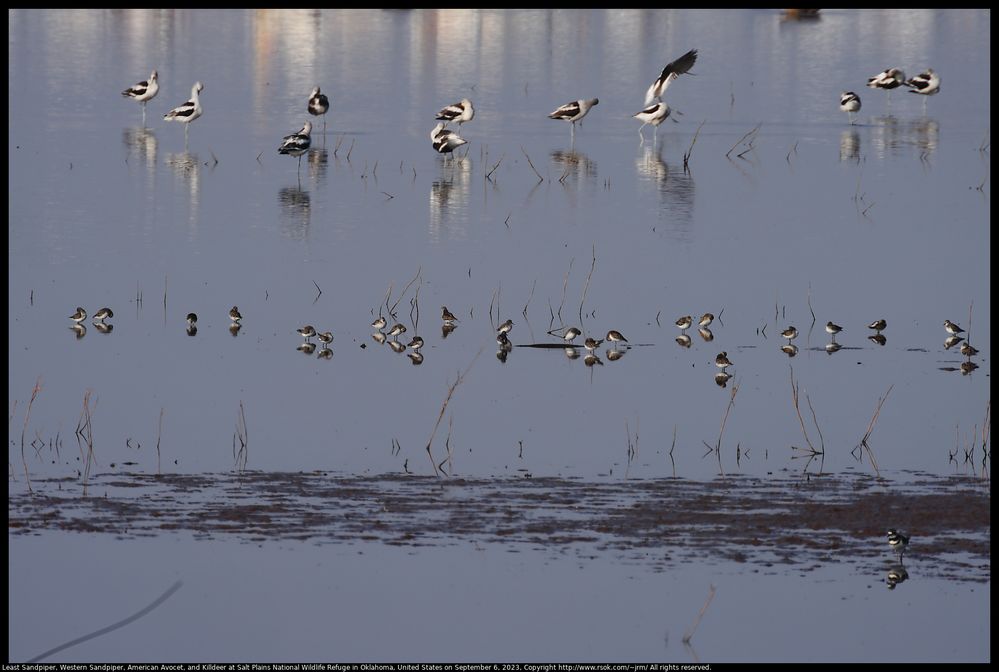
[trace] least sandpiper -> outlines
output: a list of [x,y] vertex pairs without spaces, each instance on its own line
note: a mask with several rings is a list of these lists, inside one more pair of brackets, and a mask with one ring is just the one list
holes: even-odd
[[713,321],[715,317],[712,313],[705,313],[700,319],[698,323],[700,327],[708,327]]
[[68,318],[78,323],[80,323],[86,319],[87,313],[85,309],[81,307],[77,307],[76,312],[72,315]]
[[830,321],[826,324],[825,330],[835,338],[836,334],[840,333],[843,329],[842,327]]
[[110,308],[104,307],[99,310],[94,314],[93,318],[95,321],[108,319],[114,316],[112,311]]
[[686,315],[676,320],[675,325],[682,330],[688,329],[693,323],[692,316]]
[[622,334],[621,332],[614,330],[609,330],[605,338],[605,339],[616,345],[618,342],[622,342],[627,343],[628,341]]
[[946,319],[943,324],[947,332],[952,335],[956,335],[962,333],[965,331],[956,324]]
[[791,326],[781,332],[781,337],[788,339],[788,341],[792,340],[798,336],[798,330],[793,326]]
[[676,337],[676,343],[680,346],[685,348],[689,348],[691,346],[692,340],[690,336],[686,334],[682,333]]
[[563,336],[564,340],[568,342],[571,342],[582,333],[581,330],[575,327],[571,327],[566,329]]
[[229,312],[229,316],[232,321],[237,323],[241,321],[242,317],[241,313],[239,312],[238,307],[234,305]]
[[441,316],[443,321],[446,323],[453,323],[459,320],[450,312],[446,306],[442,306],[442,312]]
[[330,344],[333,340],[333,336],[331,330],[326,332],[318,333],[316,334],[319,340],[325,345]]
[[798,346],[789,343],[781,346],[781,351],[788,355],[789,358],[798,355]]
[[879,332],[886,328],[886,320],[882,319],[879,319],[868,325],[869,330],[870,328]]
[[716,366],[720,368],[724,369],[733,364],[727,356],[727,352],[722,352],[717,355],[715,361]]
[[503,323],[499,326],[498,331],[501,333],[509,333],[512,329],[514,324],[512,320],[508,319]]
[[391,329],[388,333],[389,336],[397,337],[401,334],[406,332],[407,330],[406,326],[400,323],[396,323]]
[[306,325],[296,330],[301,335],[306,339],[310,339],[311,337],[316,336],[317,332],[315,328],[311,325]]
[[376,320],[371,323],[371,325],[374,329],[379,330],[383,329],[386,326],[387,322],[384,316],[379,316]]
[[592,352],[602,344],[603,340],[596,340],[591,337],[585,338],[584,346],[587,350]]
[[419,336],[414,336],[412,340],[408,343],[408,347],[413,350],[418,350],[423,347],[424,343],[424,339]]
[[909,542],[909,538],[895,529],[888,529],[888,543],[898,556],[902,556],[907,548]]

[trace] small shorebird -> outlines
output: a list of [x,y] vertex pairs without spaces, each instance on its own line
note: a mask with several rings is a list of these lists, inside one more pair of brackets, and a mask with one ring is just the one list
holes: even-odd
[[896,554],[900,557],[904,554],[909,542],[909,537],[902,534],[895,529],[889,529],[887,535],[889,544]]
[[840,109],[847,113],[852,126],[855,122],[853,114],[861,109],[861,101],[858,95],[851,91],[845,91],[841,93],[840,104]]
[[889,92],[888,104],[890,108],[891,91],[903,85],[906,79],[905,74],[900,68],[890,68],[868,79],[867,86],[871,88],[883,89]]
[[182,105],[171,110],[163,116],[165,121],[177,121],[185,124],[185,148],[187,145],[189,130],[189,124],[202,115],[203,109],[200,103],[199,93],[204,89],[204,85],[199,81],[192,86],[191,95],[190,99]]
[[306,325],[296,330],[301,335],[306,339],[316,336],[317,332],[315,328],[311,325]]
[[620,342],[628,343],[628,341],[621,332],[615,330],[611,330],[607,332],[605,339],[615,345],[615,349],[617,343]]
[[459,321],[448,309],[446,306],[442,306],[442,311],[441,316],[442,320],[446,323],[453,323]]
[[302,155],[306,153],[311,145],[311,137],[312,123],[307,120],[299,132],[285,136],[278,150],[279,154],[295,156],[298,157],[299,162],[298,166],[300,171]]
[[724,370],[729,366],[733,365],[729,358],[727,356],[727,352],[722,352],[717,355],[715,361],[716,366]]
[[660,75],[647,90],[645,101],[645,105],[648,106],[655,100],[661,101],[664,94],[669,85],[680,75],[688,72],[695,63],[697,58],[697,49],[692,49],[677,59],[665,66]]
[[397,337],[401,334],[406,332],[407,330],[406,326],[400,323],[396,323],[391,329],[388,333],[388,335],[393,337]]
[[676,320],[675,325],[683,331],[687,329],[693,324],[693,320],[690,315],[686,315]]
[[424,346],[424,339],[419,336],[414,336],[412,340],[408,343],[407,347],[413,350],[418,350]]
[[331,331],[327,331],[325,332],[317,332],[316,337],[325,345],[323,346],[328,346],[333,340],[333,336]]
[[514,325],[513,321],[510,319],[508,319],[498,327],[498,332],[504,334],[509,333],[512,329]]
[[460,102],[449,105],[440,110],[435,118],[437,120],[446,122],[456,122],[460,125],[473,119],[474,115],[474,109],[470,100],[464,97]]
[[68,318],[78,323],[82,322],[87,318],[87,313],[85,309],[81,307],[78,307],[73,315]]
[[841,326],[837,325],[830,321],[826,325],[825,329],[827,333],[831,334],[832,338],[835,339],[836,334],[840,333],[843,329]]
[[591,337],[587,337],[584,342],[584,346],[587,350],[592,352],[596,349],[603,343],[603,339],[596,340]]
[[234,305],[229,312],[229,316],[231,320],[235,323],[239,323],[241,321],[242,317],[241,313],[239,312],[238,307]]
[[940,77],[930,68],[924,72],[906,81],[905,84],[910,87],[910,93],[914,93],[923,95],[923,107],[925,112],[927,97],[938,93],[940,89]]
[[198,317],[196,313],[191,312],[186,315],[186,321],[189,327],[193,326],[198,322]]
[[570,102],[559,107],[548,115],[550,119],[561,120],[571,122],[572,126],[572,138],[574,138],[575,125],[577,121],[581,122],[582,118],[586,116],[592,107],[600,103],[597,97],[592,99],[582,99]]
[[978,354],[979,350],[970,345],[967,341],[966,341],[961,344],[960,353],[965,356],[970,358],[971,357]]
[[153,70],[148,80],[142,81],[123,91],[121,95],[130,98],[142,104],[143,126],[145,126],[146,116],[146,103],[157,95],[159,88],[157,71]]
[[386,326],[387,322],[384,316],[381,316],[371,323],[371,326],[377,330],[381,330]]
[[788,327],[788,328],[781,332],[781,336],[789,341],[789,342],[798,336],[798,330],[793,326]]
[[110,308],[104,307],[99,310],[94,314],[93,319],[95,321],[102,321],[106,319],[113,318],[113,312]]
[[943,324],[947,332],[952,335],[955,335],[966,332],[955,323],[954,323],[949,320],[945,320]]
[[[318,84],[312,91],[309,98],[307,108],[308,112],[314,116],[324,115],[328,112],[330,105],[328,97],[321,93]],[[326,129],[326,121],[325,116],[323,117],[324,125],[323,132],[325,135]]]
[[712,323],[715,317],[712,313],[705,313],[700,319],[698,323],[700,327],[706,328]]
[[575,327],[569,327],[564,333],[563,338],[565,341],[570,343],[577,337],[582,334],[581,330]]
[[882,319],[879,319],[868,325],[868,329],[873,329],[878,332],[883,331],[886,327],[886,320]]
[[670,116],[671,108],[664,102],[656,102],[633,115],[633,117],[643,122],[638,131],[644,143],[644,135],[642,131],[646,125],[652,124],[654,127],[654,141],[657,137],[658,127]]

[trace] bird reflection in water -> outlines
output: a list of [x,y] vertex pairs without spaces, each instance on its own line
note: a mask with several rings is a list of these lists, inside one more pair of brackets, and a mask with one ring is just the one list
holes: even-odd
[[850,129],[842,131],[840,136],[839,155],[840,161],[859,161],[860,155],[861,142],[859,133],[854,130]]
[[636,160],[636,170],[643,184],[653,185],[658,194],[660,202],[660,214],[658,220],[652,228],[656,232],[661,224],[666,224],[674,237],[687,240],[693,221],[692,217],[695,199],[695,185],[690,173],[678,169],[674,170],[661,158],[662,146],[655,147],[643,144]]
[[155,170],[156,163],[158,141],[153,130],[146,128],[127,128],[123,130],[122,139],[127,151],[127,155],[130,160],[134,153],[151,173]]
[[597,164],[583,153],[575,151],[554,150],[549,157],[559,172],[559,181],[564,187],[573,182],[578,186],[587,181],[594,182],[597,176]]
[[311,220],[311,198],[309,192],[303,190],[298,186],[281,188],[278,193],[281,219],[281,231],[290,238],[296,240],[301,240],[307,238]]

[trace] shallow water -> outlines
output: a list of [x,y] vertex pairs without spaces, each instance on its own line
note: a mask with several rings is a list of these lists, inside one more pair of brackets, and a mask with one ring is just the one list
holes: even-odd
[[[244,468],[270,474],[325,472],[362,477],[459,477],[478,484],[525,476],[618,485],[674,477],[710,484],[720,477],[885,475],[892,487],[922,487],[924,476],[989,483],[981,446],[990,400],[990,136],[990,12],[973,10],[825,11],[817,22],[783,21],[778,11],[168,11],[16,10],[9,12],[9,372],[11,496],[23,497],[27,480],[61,484],[72,497],[54,505],[57,512],[83,493],[84,452],[74,437],[88,389],[95,460],[87,479],[97,484],[161,473],[193,478]],[[734,650],[722,641],[697,654],[704,659],[948,660],[914,647],[886,651],[877,640],[849,655],[773,634]],[[674,117],[640,143],[633,114],[664,63],[699,48],[697,65],[668,88]],[[475,102],[476,117],[459,130],[469,143],[461,161],[444,163],[428,142],[436,111],[466,96]],[[318,83],[333,103],[301,164],[275,152],[282,137],[302,127],[308,93]],[[931,66],[942,76],[941,93],[930,98],[867,89],[866,79],[893,64],[913,75]],[[388,312],[425,341],[420,364],[372,338],[371,320]],[[597,361],[549,347],[569,325],[597,338],[619,329],[634,347],[597,350]],[[53,549],[128,548],[150,561],[162,552],[133,538],[92,545],[64,531],[46,530],[40,538]],[[935,622],[970,623],[982,608],[981,589],[949,591]],[[186,99],[194,82],[202,80],[204,115],[185,132],[161,116]],[[118,94],[157,68],[161,87],[142,126],[141,107]],[[580,96],[601,98],[571,139],[569,126],[545,115]],[[944,318],[960,323],[980,353],[967,374],[957,347],[945,349]],[[788,624],[797,609],[796,575],[778,572],[770,589]],[[620,558],[597,548],[593,563],[608,586],[628,572],[654,577],[657,568],[622,569]],[[92,313],[105,304],[114,310],[113,330],[103,333],[87,318],[82,335],[69,329],[76,305]],[[303,324],[334,332],[330,358],[299,350]],[[359,541],[378,561],[360,571],[405,571],[407,559],[368,539]],[[677,343],[677,317],[715,313],[708,340],[691,328],[689,348]],[[988,660],[988,633],[969,628],[960,659]],[[866,529],[879,549],[887,527],[908,525],[873,509]],[[855,127],[838,108],[839,93],[850,88],[864,100]],[[417,550],[466,569],[476,562],[446,546]],[[494,325],[513,318],[512,351],[497,353]],[[231,633],[200,650],[227,658],[243,640]],[[687,560],[670,569],[699,578],[698,603],[712,574]],[[12,534],[12,568],[40,542]],[[283,538],[267,535],[263,561],[281,566]],[[734,363],[724,389],[716,381],[715,356],[724,350]],[[543,657],[545,639],[524,637],[523,660]],[[798,327],[794,358],[781,351],[780,330]],[[50,645],[19,629],[25,658]],[[209,543],[238,558],[248,545],[223,537]],[[743,578],[746,564],[721,556],[715,568]],[[445,339],[439,315],[444,304],[461,320]],[[627,649],[672,658],[684,655],[676,633],[670,649]],[[868,322],[887,319],[883,346],[869,339]],[[227,312],[235,304],[245,317],[234,338]],[[799,386],[804,437],[792,399],[792,378]],[[865,452],[857,447],[886,395]],[[830,353],[827,320],[844,326]],[[197,335],[187,335],[185,315],[199,314]],[[164,542],[185,549],[200,544],[185,536]],[[943,571],[932,579],[937,588],[955,579]],[[621,649],[579,657],[617,659]],[[469,644],[461,657],[491,656]],[[95,641],[94,661],[112,655]],[[818,572],[864,573],[822,565]],[[354,655],[383,659],[361,645]],[[808,460],[808,443],[826,455]],[[306,658],[326,652],[303,645]]]

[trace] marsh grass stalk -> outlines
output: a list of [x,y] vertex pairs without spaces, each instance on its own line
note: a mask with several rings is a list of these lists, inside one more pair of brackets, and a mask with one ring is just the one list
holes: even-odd
[[874,430],[874,427],[878,419],[884,403],[887,399],[894,386],[890,385],[884,396],[879,399],[874,413],[865,433],[858,446],[866,449],[869,458],[879,478],[880,476],[880,471],[875,457],[868,441]]
[[438,428],[457,387],[461,384],[483,351],[481,347],[472,361],[464,371],[459,373],[455,381],[449,388],[448,393],[443,403],[429,439],[426,445],[426,451],[430,460],[436,476],[440,476],[440,472],[432,454],[432,444]]
[[484,174],[484,179],[492,181],[491,178],[492,174],[494,173],[501,163],[504,157],[505,159],[505,153],[497,163],[493,165],[493,166],[489,171]]
[[161,454],[160,450],[162,430],[162,425],[165,408],[161,407],[161,411],[159,417],[157,440],[156,444],[157,462],[157,475],[161,474],[161,469],[160,465],[161,459]]
[[674,424],[672,443],[668,454],[672,467],[672,474],[675,479],[676,475],[676,471],[675,462],[673,457],[673,453],[675,448],[677,431],[677,426],[678,425]]
[[683,156],[683,169],[685,173],[689,173],[689,159],[691,158],[693,149],[700,131],[706,121],[707,120],[703,120],[695,132],[690,145],[687,151]]
[[684,644],[689,644],[700,622],[707,610],[716,592],[716,587],[712,584],[710,587],[708,596],[705,603],[697,615],[691,627],[684,635],[682,639]]
[[[84,458],[84,469],[82,474],[83,482],[83,492],[86,496],[89,479],[89,475],[92,467],[96,462],[96,457],[94,451],[94,446],[92,428],[92,415],[93,411],[90,406],[89,401],[93,390],[87,389],[84,395],[82,415],[76,430],[76,434],[82,457]],[[87,449],[85,454],[83,450],[83,443],[87,443]]]
[[523,148],[521,147],[523,153],[527,159],[529,165],[534,172],[538,179],[539,183],[543,182],[544,179],[535,167],[529,156]]
[[585,302],[596,261],[595,250],[595,242],[592,246],[592,257],[591,268],[586,278],[579,308],[579,318],[581,324],[583,321],[583,306]]
[[535,278],[532,284],[532,287],[527,301],[522,311],[522,315],[523,315],[526,321],[527,315],[528,307],[533,297],[536,285],[537,279]]
[[[793,367],[789,365],[792,396],[792,402],[803,433],[804,438],[811,454],[816,455],[824,453],[824,444],[822,450],[816,449],[808,436],[804,421],[800,411],[800,406],[799,385],[794,381],[793,371]],[[805,450],[797,447],[792,445],[792,450]],[[813,409],[813,421],[815,416]],[[817,422],[815,427],[818,429]],[[810,400],[809,405],[811,409]]]
[[[756,132],[760,129],[762,122],[742,136],[728,151],[725,156],[728,157],[745,139],[750,138],[749,148],[738,155],[740,157],[747,151],[752,148],[752,139],[755,137]],[[749,137],[753,135],[753,138]]]
[[[245,408],[242,400],[240,400],[236,428],[233,439],[233,453],[236,471],[243,472],[246,468],[248,457],[248,434],[245,417]],[[237,439],[240,445],[236,447]]]
[[399,297],[393,305],[388,309],[390,314],[395,316],[395,309],[399,303],[406,294],[408,290],[413,284],[416,280],[420,278],[422,271],[422,266],[420,266],[416,274],[412,280],[408,283]]
[[33,388],[27,409],[24,423],[21,435],[21,454],[23,467],[29,492],[33,492],[30,480],[29,472],[27,467],[24,446],[24,436],[26,432],[30,417],[31,409],[34,401],[42,388],[40,375],[36,380],[36,384]]

